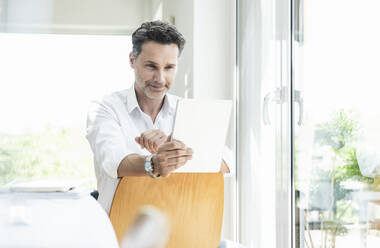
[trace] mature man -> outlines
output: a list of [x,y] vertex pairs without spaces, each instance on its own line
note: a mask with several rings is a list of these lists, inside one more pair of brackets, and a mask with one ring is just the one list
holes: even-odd
[[[135,71],[135,81],[133,87],[124,91],[116,92],[103,98],[101,102],[93,102],[89,112],[87,124],[87,137],[94,155],[95,169],[98,185],[99,196],[98,200],[105,210],[109,213],[113,197],[120,178],[124,176],[149,176],[153,178],[162,176],[167,177],[175,170],[185,164],[193,155],[192,150],[179,140],[171,140],[170,135],[172,131],[176,106],[179,97],[167,93],[174,82],[178,64],[178,59],[185,45],[185,40],[182,34],[172,25],[159,21],[143,23],[132,35],[133,51],[129,54],[130,65]],[[227,166],[223,162],[222,171],[228,171]]]

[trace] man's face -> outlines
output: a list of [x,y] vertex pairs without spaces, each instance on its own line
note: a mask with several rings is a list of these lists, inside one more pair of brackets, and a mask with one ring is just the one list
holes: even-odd
[[145,97],[156,100],[161,100],[169,89],[174,81],[177,69],[179,50],[177,44],[162,44],[151,41],[143,43],[141,51],[136,60],[131,52],[130,57],[130,64],[135,72],[135,87],[137,92],[144,95]]

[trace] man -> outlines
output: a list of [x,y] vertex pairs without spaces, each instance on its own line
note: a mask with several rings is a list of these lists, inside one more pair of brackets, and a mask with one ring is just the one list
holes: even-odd
[[[120,178],[124,176],[149,176],[153,178],[162,176],[167,177],[176,169],[186,164],[193,156],[192,150],[179,140],[171,140],[170,135],[172,131],[176,106],[179,97],[167,93],[174,81],[178,64],[178,59],[185,45],[185,40],[182,34],[172,25],[159,21],[143,23],[132,35],[133,51],[129,54],[130,66],[135,70],[135,84],[130,89],[114,93],[106,97],[100,102],[94,102],[90,109],[87,124],[87,138],[94,154],[95,172],[97,177],[99,196],[98,200],[105,210],[109,213],[113,197]],[[227,166],[223,162],[222,171],[228,171]]]

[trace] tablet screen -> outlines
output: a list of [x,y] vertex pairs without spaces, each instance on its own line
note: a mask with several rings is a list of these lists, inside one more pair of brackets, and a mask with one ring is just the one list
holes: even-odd
[[173,138],[181,141],[193,149],[194,154],[192,160],[190,160],[183,166],[174,172],[219,172],[222,160],[222,154],[226,139],[229,123],[232,105],[232,101],[228,100],[204,100],[182,99],[178,102],[174,125]]

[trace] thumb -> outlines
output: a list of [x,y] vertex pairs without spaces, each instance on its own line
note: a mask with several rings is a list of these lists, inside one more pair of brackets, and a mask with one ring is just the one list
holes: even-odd
[[141,137],[136,137],[135,140],[140,146],[143,150],[144,147],[143,144],[141,144],[140,140],[141,142]]
[[172,139],[172,134],[170,134],[167,138],[167,140],[165,141],[170,142]]

